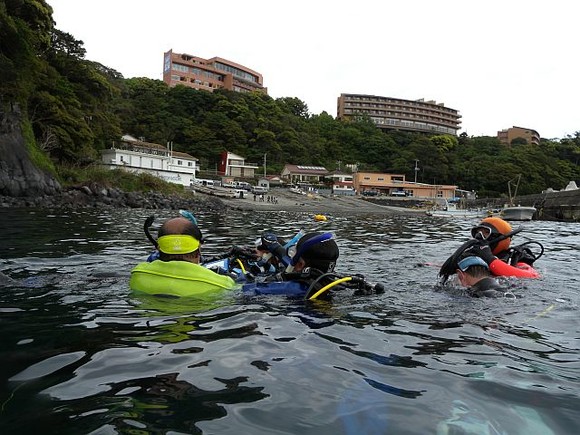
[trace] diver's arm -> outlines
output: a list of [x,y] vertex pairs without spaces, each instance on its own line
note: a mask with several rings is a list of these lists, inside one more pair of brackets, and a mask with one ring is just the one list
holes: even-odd
[[536,270],[530,266],[523,263],[518,263],[518,266],[512,266],[497,258],[495,258],[489,265],[490,271],[496,276],[506,276],[522,278],[540,278],[540,274]]

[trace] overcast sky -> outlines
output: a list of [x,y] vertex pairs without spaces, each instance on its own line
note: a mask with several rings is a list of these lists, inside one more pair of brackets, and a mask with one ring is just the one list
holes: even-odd
[[408,99],[434,100],[459,111],[462,116],[462,131],[472,136],[495,136],[498,130],[518,126],[535,129],[545,138],[562,138],[580,131],[580,60],[578,45],[580,41],[580,2],[573,0],[327,0],[222,0],[218,1],[172,0],[46,0],[52,7],[57,28],[84,42],[87,59],[99,62],[120,72],[126,79],[135,76],[162,80],[163,52],[170,50],[206,58],[218,56],[260,72],[271,97],[297,97],[306,103],[313,115],[325,111],[336,117],[336,99],[342,93],[357,93]]

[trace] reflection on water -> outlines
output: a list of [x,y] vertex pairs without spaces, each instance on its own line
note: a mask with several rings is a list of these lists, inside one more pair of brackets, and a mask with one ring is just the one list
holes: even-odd
[[[0,226],[3,236],[0,266],[0,357],[4,364],[0,392],[0,428],[3,433],[25,433],[40,429],[49,433],[289,433],[367,434],[400,433],[554,434],[575,433],[579,425],[579,297],[580,225],[571,223],[527,222],[519,240],[534,239],[546,246],[545,256],[536,264],[544,277],[537,281],[507,281],[516,299],[469,299],[458,292],[436,291],[438,265],[466,239],[473,220],[439,220],[422,216],[338,215],[318,224],[308,214],[240,212],[220,215],[202,212],[198,217],[207,240],[204,253],[212,255],[235,244],[250,243],[266,229],[291,237],[301,228],[334,231],[341,249],[338,271],[355,271],[384,284],[387,292],[367,298],[338,293],[333,302],[306,302],[277,297],[246,298],[236,292],[224,299],[202,302],[131,295],[128,289],[129,270],[151,250],[141,228],[149,212],[140,210],[89,211],[0,210]],[[158,222],[172,215],[167,211],[160,211]]]

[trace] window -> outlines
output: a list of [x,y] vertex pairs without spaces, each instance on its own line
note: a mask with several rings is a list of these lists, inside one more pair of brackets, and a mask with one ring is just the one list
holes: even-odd
[[177,71],[188,72],[189,68],[186,66],[174,63],[173,65],[173,69]]
[[194,162],[188,162],[188,167],[192,167],[193,163]]
[[177,163],[178,165],[182,165],[182,161],[180,160],[178,160]]

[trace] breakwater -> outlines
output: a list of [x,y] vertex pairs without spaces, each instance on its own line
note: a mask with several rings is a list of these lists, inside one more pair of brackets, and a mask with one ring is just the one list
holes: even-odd
[[[580,189],[574,190],[551,192],[547,192],[539,194],[517,196],[514,201],[514,205],[531,206],[535,207],[537,211],[534,215],[534,220],[548,220],[572,222],[580,222]],[[508,200],[506,198],[488,199],[480,199],[470,202],[470,206],[474,207],[491,208],[502,208]]]

